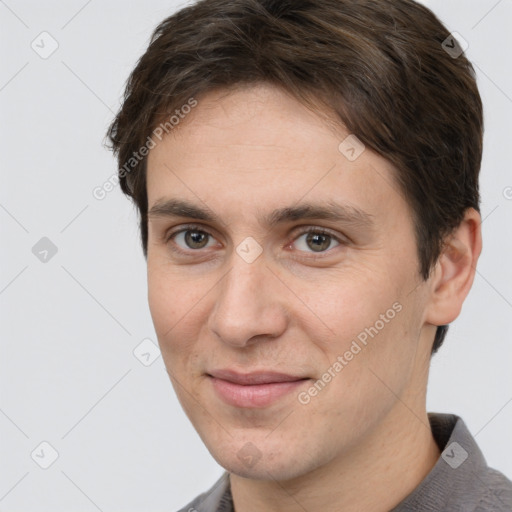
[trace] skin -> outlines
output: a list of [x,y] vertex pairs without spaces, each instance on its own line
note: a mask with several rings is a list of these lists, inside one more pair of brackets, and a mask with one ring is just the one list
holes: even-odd
[[[337,148],[349,134],[343,126],[326,122],[327,111],[321,117],[275,86],[261,85],[208,93],[179,125],[149,152],[147,186],[149,209],[168,199],[184,199],[200,207],[208,207],[219,219],[214,222],[159,214],[149,216],[148,269],[148,301],[164,361],[182,407],[216,461],[229,471],[236,512],[309,510],[388,511],[405,498],[431,470],[440,454],[429,427],[425,401],[431,349],[436,327],[454,321],[471,286],[481,248],[480,215],[472,208],[450,239],[429,280],[422,282],[410,209],[395,184],[392,164],[367,148],[353,163]],[[297,390],[262,408],[236,407],[225,404],[215,392],[208,371],[225,367],[244,372],[268,370],[309,377]],[[371,216],[373,227],[329,220],[298,219],[270,227],[259,221],[275,209],[307,203],[333,202],[358,208]],[[350,347],[357,335],[374,324],[397,302],[402,308],[306,405],[299,402],[297,392],[306,392]],[[250,264],[235,251],[247,237],[253,237],[262,249],[261,255]],[[205,246],[187,245],[184,231],[191,222],[207,233]],[[320,239],[321,252],[300,230],[307,227],[328,229],[333,238]],[[254,458],[250,464],[240,456],[246,454],[249,441]]]

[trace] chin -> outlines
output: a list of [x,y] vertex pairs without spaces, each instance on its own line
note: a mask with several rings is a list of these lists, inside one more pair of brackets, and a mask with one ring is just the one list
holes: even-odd
[[259,450],[250,442],[240,444],[239,450],[233,451],[234,442],[229,445],[221,452],[218,446],[210,452],[219,465],[229,472],[241,477],[255,480],[276,481],[287,481],[300,477],[320,466],[322,462],[308,459],[303,452],[295,454],[283,453],[282,446],[278,447],[266,446]]

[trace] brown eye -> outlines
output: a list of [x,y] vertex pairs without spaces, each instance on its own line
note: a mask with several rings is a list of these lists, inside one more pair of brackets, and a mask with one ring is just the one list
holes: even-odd
[[311,249],[316,252],[320,252],[324,251],[328,249],[331,243],[331,236],[323,234],[309,233],[306,238],[306,242]]
[[199,249],[205,247],[207,243],[208,239],[208,234],[204,232],[195,230],[188,230],[184,232],[185,234],[184,240],[188,247],[192,249]]
[[333,235],[324,231],[316,229],[310,229],[304,232],[297,237],[295,243],[294,243],[298,250],[305,252],[321,253],[340,245],[340,241]]
[[215,239],[207,232],[199,229],[189,227],[189,228],[177,231],[169,236],[168,241],[177,246],[176,250],[185,252],[187,251],[205,249],[203,248],[209,247],[214,244]]

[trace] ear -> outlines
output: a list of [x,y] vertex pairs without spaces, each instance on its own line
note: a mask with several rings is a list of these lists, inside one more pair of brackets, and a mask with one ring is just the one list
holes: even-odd
[[425,313],[425,322],[437,326],[449,324],[459,316],[463,303],[472,285],[476,270],[476,266],[482,249],[481,220],[480,214],[474,208],[470,208],[466,211],[464,219],[456,230],[447,237],[443,251],[430,277],[430,297]]

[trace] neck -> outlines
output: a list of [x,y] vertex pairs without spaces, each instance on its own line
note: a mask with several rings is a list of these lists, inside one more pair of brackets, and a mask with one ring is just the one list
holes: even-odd
[[[424,402],[420,410],[412,411],[399,400],[377,429],[369,434],[356,448],[343,453],[328,464],[290,481],[271,481],[253,480],[230,474],[232,496],[237,512],[254,512],[258,510],[288,512],[296,511],[298,506],[305,510],[342,510],[346,512],[369,510],[376,512],[387,512],[396,506],[419,485],[436,463],[440,455],[440,451],[432,435]],[[334,503],[340,504],[338,509],[332,507]]]

